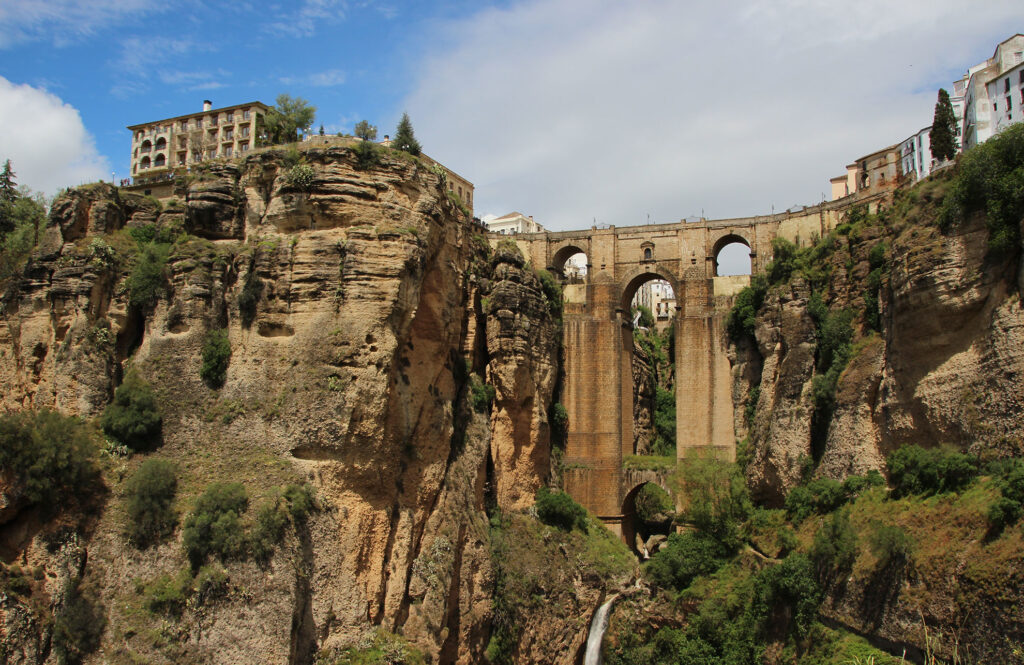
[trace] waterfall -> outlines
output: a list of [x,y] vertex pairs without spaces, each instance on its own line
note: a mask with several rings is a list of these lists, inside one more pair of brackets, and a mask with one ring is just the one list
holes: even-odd
[[608,625],[608,617],[613,603],[617,596],[613,595],[603,604],[598,609],[594,615],[590,626],[584,660],[584,665],[601,665],[601,648],[603,637]]

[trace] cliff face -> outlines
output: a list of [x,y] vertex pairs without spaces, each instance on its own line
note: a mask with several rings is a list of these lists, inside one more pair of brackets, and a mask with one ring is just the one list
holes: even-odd
[[[447,198],[441,176],[414,160],[384,152],[376,166],[360,171],[351,149],[306,150],[300,158],[268,150],[237,164],[215,165],[193,177],[183,200],[161,209],[151,201],[104,185],[77,189],[55,202],[43,240],[24,277],[6,297],[0,334],[0,399],[5,410],[49,407],[90,418],[101,413],[129,364],[154,386],[163,416],[162,444],[150,455],[173,460],[179,471],[178,513],[184,518],[197,494],[214,481],[241,481],[254,501],[288,482],[308,482],[316,489],[319,509],[287,535],[266,566],[247,560],[227,563],[229,593],[215,602],[190,603],[180,619],[169,623],[141,609],[141,588],[159,573],[175,574],[184,564],[179,533],[159,547],[138,551],[125,542],[121,484],[147,455],[102,458],[110,498],[99,512],[69,529],[13,508],[0,527],[4,561],[20,560],[45,571],[39,594],[54,612],[75,584],[94,588],[107,620],[95,662],[144,658],[154,662],[311,662],[315,653],[356,644],[375,628],[401,633],[432,662],[481,663],[490,631],[493,576],[485,500],[505,510],[526,508],[549,473],[547,415],[557,375],[557,326],[535,278],[517,259],[498,256],[491,266],[473,226]],[[123,227],[188,231],[170,246],[156,300],[150,305],[133,304],[128,278],[139,259]],[[22,603],[9,597],[0,602],[0,615],[15,662],[53,662],[49,629]],[[209,331],[224,328],[232,352],[224,386],[213,390],[199,378],[201,348]],[[485,375],[496,391],[493,409],[474,410],[469,374]],[[74,574],[58,573],[71,546],[81,551]],[[481,295],[491,299],[487,314],[480,307]]]
[[[988,250],[988,233],[979,215],[948,234],[941,234],[933,221],[945,182],[941,177],[898,199],[892,212],[836,238],[836,245],[817,268],[825,278],[817,288],[831,311],[854,311],[851,358],[837,379],[831,416],[823,423],[816,419],[815,379],[824,373],[815,364],[820,341],[811,310],[812,287],[800,276],[769,288],[756,319],[755,344],[748,339],[732,345],[738,423],[743,419],[748,394],[756,397],[756,411],[749,428],[748,484],[755,498],[777,507],[810,467],[814,476],[840,480],[875,469],[887,474],[885,458],[902,445],[948,446],[972,453],[984,461],[1024,455],[1019,429],[1019,404],[1024,385],[1024,320],[1017,280],[1020,250],[997,255]],[[863,544],[879,521],[897,524],[915,539],[914,563],[904,570],[877,572],[872,555],[864,554],[846,580],[830,589],[821,615],[835,623],[888,644],[925,650],[929,636],[941,655],[951,657],[955,646],[984,662],[1014,662],[1012,652],[1024,628],[1017,613],[1006,609],[1024,588],[1010,561],[1019,556],[1019,533],[994,541],[986,535],[989,488],[963,497],[924,501],[915,514],[893,502],[859,504],[853,510],[854,527]],[[871,289],[872,249],[884,244],[886,258],[878,289],[879,332],[872,331],[864,314]],[[817,519],[805,529],[812,538]]]

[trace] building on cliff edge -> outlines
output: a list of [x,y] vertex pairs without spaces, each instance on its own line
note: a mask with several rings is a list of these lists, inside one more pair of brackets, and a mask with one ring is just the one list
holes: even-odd
[[489,232],[507,235],[526,233],[535,233],[544,231],[544,227],[540,224],[534,221],[533,217],[525,215],[519,212],[513,212],[505,215],[484,221]]
[[992,57],[970,68],[966,74],[954,83],[954,92],[963,89],[962,101],[957,97],[951,97],[955,112],[961,106],[963,114],[958,116],[961,127],[962,149],[967,150],[985,141],[1009,125],[1024,121],[1022,110],[1024,103],[1024,35],[1018,33],[1000,43],[996,48]]
[[185,115],[128,126],[132,133],[131,156],[131,174],[133,184],[154,186],[161,190],[170,190],[170,182],[176,173],[182,173],[195,164],[211,159],[241,157],[254,147],[268,107],[259,100],[213,110],[211,101],[204,100],[203,111]]

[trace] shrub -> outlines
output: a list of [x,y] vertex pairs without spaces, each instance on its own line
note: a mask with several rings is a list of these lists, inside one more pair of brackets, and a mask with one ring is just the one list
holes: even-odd
[[[28,410],[0,415],[0,469],[13,475],[12,480],[28,503],[42,505],[49,510],[59,507],[61,493],[83,489],[95,471],[94,463],[97,447],[93,431],[78,418],[64,416],[54,411],[43,409],[38,411]],[[13,494],[13,487],[6,491]]]
[[849,518],[849,511],[845,509],[833,513],[816,532],[810,554],[817,573],[817,578],[822,584],[826,584],[836,572],[851,570],[858,552],[858,540]]
[[994,252],[1003,253],[1015,250],[1019,244],[1019,221],[1024,215],[1024,127],[1015,123],[986,142],[963,154],[960,160],[956,177],[942,204],[938,218],[940,228],[944,231],[964,222],[971,213],[983,210],[986,214],[986,222],[989,232],[989,247]]
[[104,431],[119,442],[136,451],[148,449],[157,441],[161,430],[162,420],[152,388],[135,369],[131,369],[115,392],[113,402],[106,407],[101,418],[101,424]]
[[561,312],[563,303],[562,288],[558,280],[549,271],[541,269],[536,272],[541,284],[542,291],[548,303],[549,309],[552,314],[557,316]]
[[261,562],[268,559],[283,536],[288,520],[287,514],[275,501],[262,506],[257,513],[257,518],[251,535],[249,539],[249,548],[254,558]]
[[202,362],[200,370],[200,376],[207,385],[214,389],[221,387],[224,383],[231,356],[231,347],[226,328],[209,331],[205,338],[202,351]]
[[819,606],[824,595],[814,576],[814,567],[809,557],[803,554],[794,553],[789,555],[778,565],[763,569],[754,578],[754,598],[752,602],[752,615],[758,619],[757,623],[764,625],[771,614],[772,607],[783,603],[791,609],[790,632],[799,638],[806,635],[817,616]]
[[834,510],[846,503],[847,497],[842,484],[832,478],[818,478],[807,483],[793,488],[787,496],[785,503],[787,513],[794,522],[800,522],[814,513],[823,514]]
[[248,507],[248,498],[244,487],[239,483],[215,483],[210,485],[198,499],[192,512],[185,520],[183,534],[183,546],[194,568],[198,568],[211,554],[217,556],[223,560],[241,556],[245,551],[246,537],[239,517]]
[[736,295],[733,306],[728,315],[726,326],[733,341],[738,341],[745,336],[753,338],[757,312],[763,303],[767,290],[767,283],[763,275],[754,275],[751,279],[750,286],[745,287]]
[[376,144],[371,141],[361,141],[351,148],[356,158],[356,169],[365,170],[377,165],[380,160],[380,151]]
[[559,491],[553,491],[543,485],[536,491],[536,507],[538,518],[546,524],[568,531],[578,528],[586,533],[588,529],[586,510],[572,499],[567,493]]
[[978,463],[976,458],[956,452],[944,452],[938,449],[925,449],[915,445],[902,447],[888,456],[887,461],[895,498],[917,494],[926,495],[937,493],[959,491],[971,483],[978,474]]
[[674,511],[674,505],[670,496],[665,490],[655,483],[649,482],[643,485],[635,496],[634,505],[637,517],[646,525],[655,525],[668,522]]
[[142,246],[128,279],[129,303],[132,307],[147,308],[154,304],[164,286],[165,281],[164,270],[170,246],[157,243],[148,243]]
[[1016,459],[1004,465],[995,483],[1000,491],[1000,495],[990,508],[988,514],[989,519],[995,532],[1000,532],[1006,527],[1016,523],[1024,512],[1024,461]]
[[130,542],[140,548],[145,548],[158,542],[172,533],[178,519],[172,507],[177,487],[176,466],[167,460],[151,459],[145,461],[126,483],[126,506],[129,519],[127,533]]
[[549,416],[549,421],[551,432],[552,445],[561,448],[565,448],[569,426],[569,418],[566,408],[560,403],[556,402],[552,406]]
[[288,185],[294,188],[302,190],[308,190],[311,186],[315,178],[315,173],[312,167],[307,164],[297,164],[289,169],[285,178]]
[[471,400],[474,408],[477,412],[484,413],[489,412],[496,394],[494,386],[484,383],[475,374],[471,376],[470,388],[471,392]]
[[644,574],[653,585],[666,589],[685,590],[696,577],[713,574],[722,565],[729,555],[729,550],[715,538],[703,532],[688,532],[681,534],[670,534],[666,544],[659,549],[645,566]]
[[106,623],[105,613],[96,593],[90,589],[84,589],[77,584],[68,594],[63,604],[55,611],[53,629],[53,647],[56,652],[58,663],[78,663],[85,656],[93,652],[98,648]]
[[869,544],[872,554],[877,558],[877,570],[884,570],[893,567],[902,567],[910,562],[915,546],[913,541],[901,527],[886,525],[874,524],[869,539]]
[[774,237],[771,242],[773,259],[766,267],[768,278],[771,284],[777,284],[789,280],[795,268],[798,251],[796,245],[781,237]]
[[653,418],[655,439],[652,446],[654,454],[661,456],[674,456],[676,452],[676,414],[675,395],[673,391],[656,385],[655,394],[655,407]]
[[192,575],[188,569],[183,569],[174,575],[163,573],[144,586],[143,591],[145,608],[152,613],[157,613],[177,617],[181,615],[192,592]]
[[690,458],[681,462],[678,473],[683,496],[687,497],[688,503],[683,514],[685,519],[702,531],[720,541],[729,549],[734,549],[740,545],[740,526],[749,515],[752,508],[745,481],[737,466],[712,458]]
[[222,596],[226,594],[228,587],[228,577],[227,573],[223,567],[219,565],[204,565],[199,570],[195,578],[194,587],[197,594],[198,603],[201,605],[211,600]]

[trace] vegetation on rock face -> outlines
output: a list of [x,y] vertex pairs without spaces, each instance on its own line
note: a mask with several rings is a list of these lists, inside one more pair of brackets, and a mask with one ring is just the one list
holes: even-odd
[[122,444],[136,451],[152,448],[159,440],[162,423],[162,419],[152,388],[135,369],[130,369],[119,387],[115,390],[114,399],[105,409],[101,418],[101,424],[105,433]]
[[129,301],[132,306],[144,309],[154,305],[165,285],[164,271],[169,252],[169,246],[158,242],[149,242],[142,245],[137,255],[135,264],[128,278]]
[[59,663],[78,663],[85,656],[95,651],[99,646],[106,623],[105,612],[96,592],[79,584],[75,584],[70,590],[64,602],[59,606],[54,615],[53,634],[53,646]]
[[490,410],[496,395],[496,391],[495,387],[482,381],[477,374],[471,374],[470,381],[471,401],[475,410],[480,413],[486,413]]
[[255,269],[255,265],[251,265],[237,300],[241,320],[243,327],[249,328],[255,320],[258,304],[262,291],[263,285],[262,281],[256,273]]
[[322,650],[317,656],[315,665],[423,665],[426,661],[422,653],[413,647],[402,637],[386,631],[379,629],[360,640],[358,644],[348,647]]
[[588,528],[588,522],[586,510],[572,499],[566,492],[554,491],[543,485],[536,491],[536,507],[538,518],[544,523],[568,531],[577,528],[585,532]]
[[96,439],[94,430],[77,418],[64,416],[54,411],[44,409],[39,411],[28,410],[0,415],[0,467],[13,485],[7,492],[12,498],[20,494],[28,505],[40,505],[50,509],[59,507],[63,495],[84,489],[95,472]]
[[209,332],[205,337],[202,352],[202,361],[199,375],[208,386],[215,389],[221,387],[224,383],[231,356],[230,340],[226,329],[217,329]]
[[38,239],[40,228],[45,224],[45,210],[42,197],[30,195],[26,191],[19,191],[15,184],[15,175],[8,159],[0,176],[0,285],[2,285],[21,269]]
[[894,496],[927,495],[938,493],[960,491],[972,482],[978,474],[979,466],[976,458],[954,451],[944,451],[940,449],[925,449],[915,445],[901,447],[888,456],[887,461]]
[[938,220],[940,228],[945,232],[965,222],[972,213],[984,211],[989,235],[989,246],[992,251],[1002,254],[1020,250],[1020,221],[1024,215],[1024,123],[1010,126],[984,143],[973,148],[961,157],[956,168],[957,172],[951,188],[944,198]]
[[177,522],[177,516],[172,508],[177,489],[177,470],[174,464],[166,460],[151,459],[145,461],[133,474],[125,484],[126,507],[128,515],[127,534],[130,542],[140,548],[145,548],[162,540],[172,534]]

